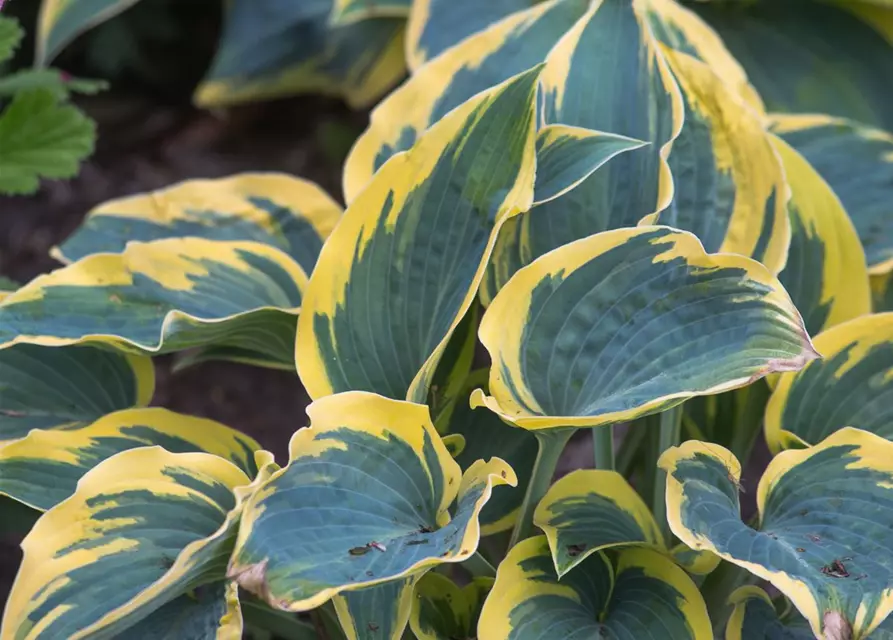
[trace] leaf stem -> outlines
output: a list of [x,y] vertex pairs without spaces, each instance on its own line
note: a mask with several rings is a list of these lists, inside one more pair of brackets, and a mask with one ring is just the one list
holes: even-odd
[[771,392],[765,380],[759,380],[748,386],[735,391],[737,408],[735,421],[729,448],[742,465],[746,465],[763,423],[763,419],[767,403]]
[[646,440],[647,432],[645,425],[636,420],[628,424],[626,432],[620,444],[615,463],[615,470],[625,477],[629,477],[633,471],[637,461],[641,457],[643,444]]
[[594,453],[595,469],[614,470],[615,466],[615,455],[614,442],[613,425],[591,428]]
[[520,509],[520,513],[511,537],[509,545],[510,549],[522,540],[530,537],[533,526],[533,514],[537,505],[549,488],[560,456],[575,429],[571,428],[561,428],[559,429],[545,429],[535,432],[538,442],[538,452],[534,465],[531,478]]
[[492,564],[478,551],[460,565],[475,577],[496,577],[496,570]]
[[[662,453],[671,447],[679,444],[681,433],[682,404],[661,413],[657,451],[658,459]],[[668,544],[670,540],[670,531],[666,513],[666,472],[656,468],[654,477],[653,492],[653,510],[655,518]]]

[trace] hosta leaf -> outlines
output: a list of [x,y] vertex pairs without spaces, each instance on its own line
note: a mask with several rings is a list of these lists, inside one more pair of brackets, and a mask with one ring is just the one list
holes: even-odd
[[62,49],[79,35],[100,23],[111,18],[137,3],[138,0],[42,0],[38,24],[36,62],[39,66],[44,66],[56,56]]
[[666,409],[694,396],[712,394],[742,386],[773,372],[798,369],[816,356],[799,315],[781,285],[762,265],[745,257],[728,254],[707,254],[692,234],[664,227],[642,227],[601,233],[557,249],[517,273],[500,292],[482,319],[479,336],[493,359],[488,393],[476,392],[471,402],[483,403],[505,419],[527,429],[608,425]]
[[573,471],[553,484],[537,506],[533,521],[546,534],[559,579],[595,552],[614,547],[633,546],[649,547],[668,555],[693,573],[710,573],[719,561],[715,555],[698,553],[683,546],[670,551],[652,514],[643,501],[622,475],[614,471],[585,469]]
[[145,242],[174,237],[195,236],[215,240],[238,240],[262,242],[278,248],[291,256],[307,273],[311,273],[324,241],[340,218],[342,208],[314,183],[282,174],[255,173],[210,180],[191,180],[157,191],[107,202],[91,210],[82,224],[54,253],[62,262],[72,262],[94,253],[123,251],[127,243],[133,241]]
[[[505,18],[420,68],[401,86],[380,103],[372,112],[369,126],[357,141],[346,161],[344,172],[344,191],[347,202],[352,202],[371,180],[374,173],[394,154],[410,149],[423,132],[450,111],[474,96],[544,61],[550,49],[585,12],[589,4],[588,0],[550,0]],[[495,3],[475,4],[474,13],[478,14]],[[417,2],[413,5],[417,14],[423,3]],[[460,7],[466,5],[464,1],[452,4]]]
[[871,433],[845,427],[809,449],[784,451],[773,459],[760,481],[757,494],[758,520],[752,527],[741,520],[738,481],[741,466],[729,451],[718,445],[692,441],[666,451],[659,462],[667,472],[667,514],[673,533],[692,548],[708,550],[766,580],[788,597],[807,620],[816,636],[821,638],[826,624],[852,630],[852,639],[865,638],[893,609],[893,542],[887,532],[893,527],[893,443]]
[[418,640],[444,640],[475,638],[479,613],[486,596],[493,584],[493,578],[476,577],[462,589],[448,578],[438,573],[430,572],[421,578],[415,589],[410,624],[412,630]]
[[801,624],[788,624],[781,620],[772,601],[766,592],[755,586],[744,586],[733,592],[729,599],[729,604],[735,607],[729,619],[725,634],[725,640],[812,640],[816,638],[804,620]]
[[679,83],[685,104],[685,124],[673,144],[669,159],[669,165],[675,179],[674,199],[668,208],[649,219],[651,223],[664,224],[692,232],[701,240],[708,252],[736,253],[754,258],[777,274],[784,266],[790,241],[790,224],[786,210],[787,190],[783,168],[776,155],[760,116],[725,84],[723,79],[707,65],[681,52],[668,51],[667,59]]
[[413,589],[416,579],[415,575],[411,577],[388,582],[372,587],[343,593],[334,597],[333,601],[339,622],[348,640],[401,640],[408,623],[413,600]]
[[[425,406],[389,399],[363,392],[350,392],[318,399],[308,409],[312,426],[298,431],[290,441],[291,462],[253,495],[247,504],[229,573],[244,587],[277,608],[294,611],[308,610],[339,594],[407,577],[443,562],[461,562],[474,554],[480,537],[478,516],[496,484],[516,484],[513,472],[502,460],[480,461],[460,477],[460,471],[437,436]],[[447,508],[458,497],[452,518]]]
[[85,343],[107,344],[147,354],[165,353],[210,344],[250,348],[274,363],[287,359],[306,277],[300,267],[279,250],[257,242],[222,242],[190,237],[129,244],[122,254],[97,254],[35,279],[0,302],[0,346],[6,347],[20,343],[57,346]]
[[49,430],[33,430],[24,438],[0,448],[0,493],[41,510],[49,509],[74,493],[79,479],[88,471],[104,460],[129,449],[157,445],[173,453],[204,452],[216,455],[233,463],[251,478],[257,473],[253,453],[261,448],[253,439],[214,421],[175,413],[161,408],[123,410],[110,414],[85,427]]
[[762,101],[755,89],[751,86],[743,68],[727,49],[719,35],[695,13],[674,0],[644,0],[644,5],[651,29],[657,39],[671,49],[687,54],[709,65],[723,80],[734,93],[742,98],[754,109],[760,113],[764,112]]
[[637,544],[653,547],[666,552],[666,543],[652,514],[643,501],[622,475],[614,471],[588,469],[571,472],[553,484],[535,509],[534,522],[547,535],[559,579],[595,552],[611,547]]
[[559,124],[543,127],[538,133],[536,141],[537,161],[537,173],[534,198],[534,204],[541,204],[561,196],[581,183],[605,163],[620,153],[645,146],[644,142],[628,138],[582,128]]
[[206,77],[196,91],[194,101],[201,106],[211,107],[248,101],[314,92],[342,96],[354,107],[367,106],[399,80],[405,71],[403,46],[404,19],[386,17],[365,19],[341,26],[328,24],[333,6],[332,0],[303,0],[299,2],[283,2],[279,0],[234,0],[228,3],[223,30],[217,52]]
[[682,569],[660,554],[648,549],[628,549],[620,552],[614,565],[601,553],[593,554],[584,561],[580,568],[558,581],[546,538],[542,536],[524,540],[512,548],[499,567],[495,585],[484,605],[477,636],[491,640],[523,639],[528,640],[580,637],[594,638],[607,637],[648,639],[709,640],[713,638],[711,626],[703,600],[695,585]]
[[241,509],[242,491],[248,492],[249,478],[233,464],[209,453],[172,454],[156,446],[125,451],[99,464],[82,478],[74,495],[45,513],[22,543],[24,558],[3,616],[3,638],[78,638],[117,635],[157,612],[168,618],[163,606],[197,588],[223,579]]
[[871,125],[889,129],[893,128],[893,112],[890,108],[893,88],[888,80],[893,74],[893,57],[889,56],[890,46],[880,33],[845,9],[809,0],[786,0],[782,2],[695,2],[689,5],[720,34],[725,44],[746,71],[750,80],[764,101],[767,111],[795,113],[823,113],[850,118]]
[[299,375],[312,398],[347,390],[369,390],[393,398],[425,401],[436,365],[453,331],[473,301],[500,226],[510,217],[530,207],[533,195],[534,159],[534,97],[540,68],[534,68],[464,103],[428,130],[408,153],[395,156],[379,170],[371,184],[352,202],[324,247],[310,283],[299,323],[296,356]]
[[850,425],[893,440],[893,312],[865,316],[838,325],[816,336],[814,344],[824,358],[811,362],[800,372],[781,375],[766,408],[765,424],[767,441],[774,451],[816,444],[840,429]]
[[472,408],[469,403],[470,394],[475,388],[486,387],[488,374],[487,370],[477,370],[466,380],[450,421],[448,431],[453,435],[464,436],[464,450],[455,458],[463,469],[469,468],[478,460],[497,456],[505,460],[517,473],[518,487],[494,487],[492,496],[480,514],[481,530],[483,535],[490,535],[510,529],[514,526],[520,507],[527,489],[538,450],[537,439],[530,432],[507,425],[496,414],[484,408]]
[[197,587],[192,593],[178,597],[160,608],[125,632],[124,636],[144,640],[170,640],[175,638],[179,640],[237,640],[242,638],[242,617],[237,585],[231,582],[216,582]]
[[151,401],[155,385],[154,369],[150,358],[90,347],[51,348],[32,345],[16,345],[0,351],[0,448],[8,441],[26,436],[31,429],[68,429],[84,427],[108,413],[127,408],[145,406]]
[[893,270],[893,206],[890,199],[890,186],[893,182],[893,136],[881,130],[865,127],[854,122],[820,115],[778,116],[773,118],[773,130],[805,157],[835,192],[852,220],[864,248],[870,274],[881,274]]
[[589,235],[614,228],[635,226],[643,217],[665,208],[672,200],[673,182],[666,160],[671,144],[683,126],[683,98],[647,22],[643,3],[626,0],[604,0],[594,4],[550,52],[542,75],[543,124],[564,124],[599,131],[607,131],[651,143],[619,155],[564,195],[545,203],[507,223],[494,250],[492,264],[482,290],[483,301],[488,302],[515,272],[536,258],[556,248]]
[[40,178],[60,179],[73,177],[77,172],[80,161],[93,151],[95,136],[95,124],[77,108],[69,104],[60,104],[55,94],[50,89],[33,89],[18,93],[0,115],[0,192],[11,194],[32,194],[38,187]]
[[787,262],[779,277],[804,319],[809,334],[815,334],[829,327],[870,312],[871,306],[868,275],[864,252],[853,224],[832,189],[803,157],[781,139],[775,137],[772,142],[782,161],[792,194],[788,205],[792,234]]
[[872,307],[875,312],[893,311],[893,271],[886,274],[871,277],[870,282],[872,293]]
[[479,323],[480,311],[478,305],[472,305],[456,328],[445,349],[431,380],[427,401],[432,421],[440,434],[448,433],[453,414],[456,408],[457,402],[467,403],[467,380],[471,372],[477,344],[477,328]]
[[408,26],[407,43],[407,58],[411,69],[415,71],[427,61],[437,56],[466,38],[486,28],[490,25],[511,14],[527,9],[534,3],[530,0],[490,0],[485,3],[478,3],[467,0],[414,0]]
[[372,18],[387,17],[406,18],[409,14],[413,0],[334,0],[332,14],[329,20],[336,24],[347,24],[358,21]]

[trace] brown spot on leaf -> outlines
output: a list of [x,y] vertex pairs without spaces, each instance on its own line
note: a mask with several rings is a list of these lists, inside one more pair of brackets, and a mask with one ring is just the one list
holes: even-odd
[[265,559],[260,562],[246,567],[239,567],[231,565],[227,573],[227,577],[234,580],[240,587],[262,599],[272,605],[277,606],[272,597],[266,578],[266,573],[268,561],[269,560]]
[[823,623],[822,636],[823,640],[852,640],[853,636],[853,632],[852,627],[849,622],[840,612],[834,611],[825,611],[823,618]]
[[567,546],[567,552],[569,557],[576,557],[586,550],[587,546],[586,544],[572,544]]

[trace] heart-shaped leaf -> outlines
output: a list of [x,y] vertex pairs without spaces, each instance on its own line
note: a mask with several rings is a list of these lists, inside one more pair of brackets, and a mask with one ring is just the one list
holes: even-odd
[[694,396],[712,394],[740,387],[772,372],[798,369],[816,356],[799,314],[779,282],[760,264],[745,257],[726,254],[709,255],[693,235],[665,227],[638,227],[601,233],[557,249],[517,273],[503,288],[483,317],[478,335],[493,359],[488,396],[476,391],[471,402],[484,405],[516,425],[529,429],[610,425],[666,409]]
[[845,427],[809,449],[785,451],[774,458],[761,478],[757,493],[758,520],[752,527],[741,520],[739,498],[740,465],[728,450],[714,444],[690,441],[664,452],[659,465],[667,471],[667,513],[672,532],[691,548],[711,551],[774,585],[793,602],[809,623],[815,636],[822,637],[828,627],[846,630],[855,639],[868,637],[893,609],[893,539],[887,534],[893,526],[893,443],[866,431]]
[[[308,409],[312,426],[298,431],[290,442],[291,462],[258,490],[247,503],[229,575],[278,609],[306,611],[341,593],[407,577],[439,563],[463,561],[475,553],[480,535],[478,516],[496,484],[517,484],[513,471],[502,460],[478,461],[460,479],[460,470],[440,440],[423,405],[393,400],[365,392],[349,392],[318,399]],[[448,509],[456,499],[452,517]]]
[[307,274],[311,273],[323,243],[341,216],[341,207],[314,183],[283,174],[269,173],[247,173],[220,179],[186,181],[161,190],[106,202],[91,210],[82,224],[54,253],[62,262],[74,262],[90,254],[123,251],[129,241],[145,242],[167,238],[193,236],[216,240],[261,242],[280,249],[292,257]]
[[864,252],[853,224],[831,188],[808,162],[795,150],[779,138],[773,136],[773,144],[781,159],[792,194],[787,208],[790,215],[792,236],[785,267],[779,277],[803,317],[807,330],[813,335],[832,326],[870,312],[871,306],[868,275]]
[[306,278],[300,267],[278,249],[255,242],[221,242],[192,237],[129,244],[122,254],[93,254],[71,265],[39,277],[0,301],[0,348],[22,343],[55,346],[89,343],[105,344],[147,354],[165,353],[208,344],[218,344],[250,349],[275,365],[287,358]]
[[838,325],[816,336],[814,344],[824,358],[811,362],[799,372],[781,375],[767,406],[765,420],[766,438],[774,453],[787,448],[798,448],[818,443],[841,428],[852,426],[874,433],[888,439],[893,439],[893,366],[893,312],[863,316]]
[[[125,451],[97,465],[81,479],[74,494],[45,513],[22,543],[24,558],[4,612],[3,622],[4,638],[75,638],[128,635],[128,630],[157,612],[170,625],[171,609],[188,610],[196,605],[176,600],[193,590],[223,580],[226,563],[232,549],[244,496],[252,490],[248,477],[232,463],[213,455],[202,453],[173,454],[155,446]],[[256,481],[265,479],[272,468],[272,457],[264,452],[257,460],[264,466]],[[215,605],[218,621],[224,608]],[[230,607],[230,623],[235,614]]]
[[695,585],[683,570],[661,554],[645,548],[631,548],[620,552],[613,563],[601,552],[589,556],[578,569],[559,581],[554,568],[546,538],[541,536],[524,540],[512,548],[499,567],[495,584],[484,605],[478,628],[478,637],[493,640],[520,638],[527,640],[579,637],[613,637],[642,639],[711,640],[713,635],[705,604]]
[[296,353],[299,375],[312,398],[342,391],[359,390],[375,392],[391,398],[425,402],[436,366],[453,332],[473,302],[500,226],[505,220],[531,207],[534,175],[535,94],[540,68],[533,68],[469,100],[429,129],[409,152],[394,157],[376,173],[372,183],[351,204],[324,247],[308,288],[299,326]]
[[893,129],[893,112],[890,108],[893,90],[887,79],[893,76],[893,58],[889,55],[890,45],[879,31],[851,13],[850,7],[863,3],[815,4],[812,0],[787,0],[780,2],[693,2],[688,5],[716,30],[731,53],[745,69],[750,80],[762,98],[768,112],[822,113],[849,118],[886,129]]
[[54,348],[31,345],[16,345],[0,351],[0,448],[9,441],[24,437],[33,429],[70,429],[83,427],[107,414],[122,409],[145,406],[151,401],[155,385],[154,369],[150,358],[86,346]]
[[[856,122],[822,115],[774,116],[773,130],[805,157],[824,179],[838,197],[852,220],[865,251],[870,274],[879,275],[893,270],[893,206],[890,202],[890,186],[893,181],[893,136],[884,130],[867,127]],[[893,73],[893,62],[889,65]]]
[[230,461],[250,477],[254,477],[257,471],[253,453],[261,448],[253,439],[214,421],[175,413],[161,408],[123,410],[107,415],[87,426],[46,431],[35,429],[25,437],[0,448],[0,493],[40,510],[49,509],[74,493],[79,479],[91,469],[104,460],[129,449],[158,445],[173,453],[206,452]]

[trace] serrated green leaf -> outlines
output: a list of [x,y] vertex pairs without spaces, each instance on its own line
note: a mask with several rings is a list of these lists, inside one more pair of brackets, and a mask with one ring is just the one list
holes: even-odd
[[92,152],[95,138],[95,124],[75,107],[70,105],[60,105],[52,90],[46,89],[37,89],[18,93],[11,103],[0,115],[0,191],[12,194],[25,194],[34,192],[38,187],[40,178],[69,178],[76,174],[80,162]]
[[5,62],[11,58],[13,53],[19,46],[25,34],[24,30],[19,25],[19,21],[5,16],[0,16],[0,62]]

